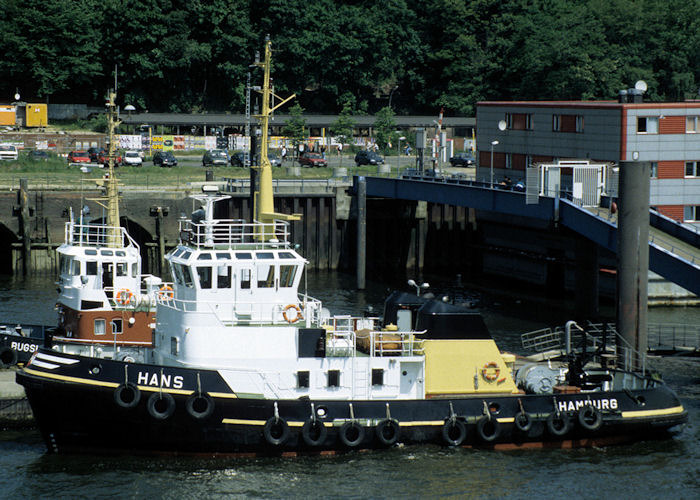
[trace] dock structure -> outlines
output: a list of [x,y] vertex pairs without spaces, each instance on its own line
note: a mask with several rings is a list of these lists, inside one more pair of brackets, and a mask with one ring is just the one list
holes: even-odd
[[13,428],[29,426],[33,425],[33,414],[22,387],[15,383],[15,378],[16,368],[0,369],[0,428]]

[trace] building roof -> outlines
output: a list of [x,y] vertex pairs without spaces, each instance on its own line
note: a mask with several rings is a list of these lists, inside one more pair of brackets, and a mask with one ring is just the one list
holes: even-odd
[[657,109],[661,108],[665,109],[678,108],[700,108],[700,100],[691,100],[680,102],[652,102],[630,103],[622,103],[613,100],[583,101],[563,100],[561,101],[486,101],[478,102],[477,106],[519,107],[546,107],[589,108],[630,109],[648,109],[652,108]]

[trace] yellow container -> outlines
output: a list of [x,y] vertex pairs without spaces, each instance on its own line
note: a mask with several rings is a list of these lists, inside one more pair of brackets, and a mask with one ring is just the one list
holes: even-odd
[[44,127],[48,125],[47,112],[47,104],[37,104],[27,103],[26,108],[26,116],[25,127]]

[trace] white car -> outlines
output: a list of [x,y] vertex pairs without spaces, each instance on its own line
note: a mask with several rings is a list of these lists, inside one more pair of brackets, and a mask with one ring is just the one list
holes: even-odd
[[0,160],[18,160],[18,151],[16,146],[7,144],[0,144]]
[[125,151],[123,158],[123,164],[131,166],[142,166],[143,160],[139,152],[135,151]]

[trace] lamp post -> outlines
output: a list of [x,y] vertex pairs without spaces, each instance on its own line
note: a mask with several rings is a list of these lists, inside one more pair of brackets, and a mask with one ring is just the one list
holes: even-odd
[[494,181],[493,177],[494,173],[493,158],[494,150],[494,146],[499,144],[499,140],[495,140],[491,142],[490,168],[490,184],[492,189]]
[[410,286],[412,286],[416,288],[416,293],[418,297],[420,294],[420,290],[429,288],[429,283],[425,282],[419,285],[413,279],[409,279],[407,283]]
[[404,136],[400,136],[398,137],[397,154],[397,169],[400,169],[400,164],[401,146],[401,141],[406,139],[406,137]]
[[388,104],[388,107],[391,108],[391,104],[394,91],[398,89],[398,85],[394,86],[390,93]]

